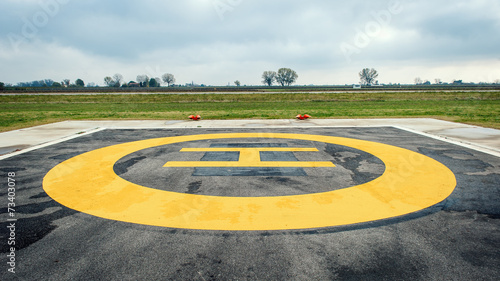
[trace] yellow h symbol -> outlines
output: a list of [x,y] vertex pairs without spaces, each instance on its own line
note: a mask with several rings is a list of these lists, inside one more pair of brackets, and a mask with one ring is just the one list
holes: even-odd
[[265,147],[267,148],[185,148],[180,151],[183,152],[239,152],[240,154],[239,161],[171,161],[166,163],[163,167],[299,167],[303,168],[314,167],[314,168],[321,167],[336,167],[333,163],[328,161],[322,162],[289,161],[271,162],[273,161],[261,161],[260,156],[260,152],[272,151],[273,152],[318,152],[318,149],[314,148],[271,148]]

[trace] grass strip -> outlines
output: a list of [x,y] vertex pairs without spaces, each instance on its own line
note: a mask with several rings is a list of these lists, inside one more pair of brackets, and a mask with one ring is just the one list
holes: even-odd
[[205,119],[290,119],[299,114],[307,113],[316,118],[401,118],[406,117],[419,118],[430,117],[500,129],[500,92],[437,92],[393,93],[331,93],[323,94],[301,93],[265,94],[195,94],[81,95],[26,95],[0,96],[0,131],[5,131],[65,120],[119,120],[123,119],[182,120],[191,114],[200,114]]

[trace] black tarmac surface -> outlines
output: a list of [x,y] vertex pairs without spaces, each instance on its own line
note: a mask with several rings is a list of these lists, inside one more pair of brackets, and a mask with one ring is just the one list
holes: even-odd
[[[249,129],[106,130],[29,152],[0,161],[0,207],[2,219],[0,226],[0,280],[498,280],[500,273],[500,158],[395,128],[374,128]],[[428,156],[446,165],[456,176],[457,186],[453,194],[443,202],[417,213],[381,221],[337,227],[301,230],[265,231],[245,232],[188,230],[139,225],[99,218],[67,208],[53,200],[43,191],[42,182],[48,171],[65,160],[89,151],[117,144],[159,137],[223,133],[265,132],[338,136],[378,142],[405,148]],[[384,163],[372,155],[347,147],[302,141],[225,139],[202,142],[212,147],[251,147],[257,142],[261,146],[277,147],[316,146],[323,161],[333,161],[337,167],[335,175],[325,168],[274,168],[238,169],[214,168],[164,169],[165,155],[187,157],[179,152],[181,144],[165,146],[138,151],[115,163],[114,171],[125,179],[151,188],[164,189],[167,181],[169,191],[205,195],[230,196],[284,196],[329,191],[330,186],[346,188],[373,180],[384,172]],[[261,153],[262,161],[308,161],[306,153]],[[235,161],[238,156],[231,152],[208,152],[201,155],[203,161]],[[15,178],[15,196],[9,196],[9,178]],[[15,198],[9,211],[9,198]],[[14,264],[16,273],[9,272]],[[194,148],[200,144],[190,143]]]

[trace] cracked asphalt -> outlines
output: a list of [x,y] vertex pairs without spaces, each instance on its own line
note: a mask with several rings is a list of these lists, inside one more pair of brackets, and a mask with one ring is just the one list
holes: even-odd
[[[0,191],[1,222],[0,227],[0,280],[498,280],[500,273],[500,158],[481,152],[391,127],[370,128],[232,129],[118,129],[101,131],[18,155],[0,161],[2,187]],[[438,161],[446,166],[455,174],[457,185],[451,196],[434,206],[412,214],[373,222],[313,229],[268,231],[213,231],[178,229],[135,224],[96,217],[63,206],[48,196],[43,189],[43,177],[54,167],[66,160],[84,153],[112,145],[160,137],[225,133],[290,133],[347,137],[392,145],[420,153]],[[113,166],[116,174],[128,181],[152,188],[182,193],[212,196],[251,197],[287,196],[324,192],[347,188],[374,180],[385,172],[384,163],[371,154],[344,146],[294,140],[224,139],[199,141],[144,149],[124,157]],[[332,161],[337,168],[274,168],[268,169],[183,168],[164,169],[167,160],[198,161],[236,161],[235,153],[180,153],[182,147],[251,147],[256,144],[274,147],[317,147],[319,152],[313,155],[302,152],[261,154],[262,161]],[[15,173],[15,273],[9,272],[10,236],[8,202],[8,173]]]

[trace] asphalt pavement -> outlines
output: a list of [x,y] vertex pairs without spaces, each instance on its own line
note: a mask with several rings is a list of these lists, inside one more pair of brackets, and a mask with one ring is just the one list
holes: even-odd
[[[500,160],[493,147],[471,147],[469,142],[453,143],[395,127],[386,126],[219,128],[201,128],[197,126],[186,128],[98,129],[3,158],[0,162],[3,186],[0,190],[1,204],[1,255],[0,280],[497,280],[500,274]],[[175,201],[155,207],[159,198],[166,195],[189,201]]]

